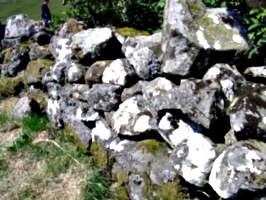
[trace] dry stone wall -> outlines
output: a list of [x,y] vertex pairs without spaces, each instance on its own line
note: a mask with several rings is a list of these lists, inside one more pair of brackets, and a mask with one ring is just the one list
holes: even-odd
[[[58,128],[66,128],[77,135],[82,145],[90,151],[101,165],[109,169],[116,182],[112,188],[118,199],[141,199],[160,198],[164,199],[181,198],[193,198],[193,187],[197,187],[212,198],[238,198],[242,193],[260,197],[266,186],[266,99],[265,66],[252,67],[241,70],[241,58],[249,48],[244,29],[234,17],[234,12],[223,8],[209,9],[199,0],[167,0],[164,12],[164,22],[162,32],[147,36],[126,37],[118,33],[115,29],[106,28],[88,28],[81,22],[70,19],[53,33],[39,26],[26,15],[13,16],[7,19],[6,36],[1,40],[2,52],[1,76],[14,77],[23,77],[27,90],[18,89],[19,94],[30,98],[23,97],[14,111],[20,117],[35,109],[29,105],[32,99],[42,107],[40,98],[35,97],[41,92],[41,99],[45,100],[45,110],[52,124]],[[28,43],[26,46],[20,43],[26,39]]]

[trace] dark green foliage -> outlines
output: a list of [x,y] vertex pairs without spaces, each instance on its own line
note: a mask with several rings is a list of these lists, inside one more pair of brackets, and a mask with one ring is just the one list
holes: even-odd
[[70,5],[66,12],[65,11],[66,16],[80,18],[87,21],[89,25],[94,26],[104,26],[109,25],[117,27],[124,27],[126,26],[135,28],[141,30],[145,30],[151,32],[161,29],[163,17],[163,11],[165,0],[131,0],[127,1],[117,0],[100,0],[96,1],[90,0],[69,0],[68,3]]

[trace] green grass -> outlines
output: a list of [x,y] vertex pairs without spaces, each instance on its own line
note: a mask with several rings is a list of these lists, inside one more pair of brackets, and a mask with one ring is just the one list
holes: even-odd
[[[21,127],[21,133],[11,145],[7,146],[0,146],[0,199],[81,199],[100,200],[108,199],[111,195],[108,187],[111,180],[106,176],[104,171],[96,165],[93,159],[78,149],[74,143],[68,140],[62,132],[54,129],[50,124],[47,116],[30,115],[30,116],[21,120],[17,119],[12,116],[6,116],[0,109],[0,125],[3,125],[12,120]],[[32,142],[43,129],[50,133],[50,137],[43,140],[37,143]],[[1,137],[4,133],[0,132],[0,137],[3,144],[5,137]]]
[[[6,19],[10,16],[18,14],[26,14],[30,16],[33,19],[37,21],[41,20],[41,5],[43,1],[41,0],[0,0],[0,21],[4,24],[6,23]],[[56,15],[58,16],[62,15],[62,13],[67,7],[62,5],[62,0],[50,0],[49,5],[48,5],[50,9],[52,15]]]

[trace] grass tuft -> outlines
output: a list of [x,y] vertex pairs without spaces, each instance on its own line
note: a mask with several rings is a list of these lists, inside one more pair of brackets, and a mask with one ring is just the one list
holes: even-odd
[[[65,137],[63,133],[57,130],[53,129],[48,120],[47,116],[30,115],[29,117],[21,120],[6,116],[0,109],[0,123],[4,124],[9,123],[11,119],[19,125],[21,129],[21,133],[15,141],[9,146],[4,145],[0,147],[0,199],[79,199],[102,200],[107,199],[111,196],[109,190],[110,179],[106,175],[102,168],[98,167],[94,162],[92,157],[88,157],[85,153],[78,149],[76,145]],[[49,137],[39,140],[35,144],[33,141],[44,129],[49,133]],[[5,144],[3,140],[1,144]]]

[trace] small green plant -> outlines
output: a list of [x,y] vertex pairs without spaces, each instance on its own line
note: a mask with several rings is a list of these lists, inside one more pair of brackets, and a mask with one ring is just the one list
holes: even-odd
[[248,58],[252,58],[253,56],[254,55],[259,54],[263,46],[265,46],[266,42],[266,9],[264,8],[254,8],[249,11],[249,13],[247,13],[244,19],[244,23],[248,26],[248,36],[252,43],[252,47],[249,52],[248,57]]

